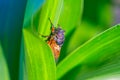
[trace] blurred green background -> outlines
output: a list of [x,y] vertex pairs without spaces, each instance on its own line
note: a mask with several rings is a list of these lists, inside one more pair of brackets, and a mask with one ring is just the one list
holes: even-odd
[[[22,29],[26,28],[31,31],[36,33],[41,34],[49,35],[50,31],[50,24],[48,20],[48,17],[50,17],[54,25],[60,24],[62,28],[66,31],[65,36],[65,43],[62,48],[60,57],[58,63],[59,64],[63,59],[77,48],[93,37],[107,29],[119,23],[120,21],[120,1],[118,0],[56,0],[58,1],[52,0],[51,1],[47,0],[44,1],[42,0],[0,0],[0,66],[0,75],[3,75],[2,77],[0,76],[0,80],[22,80],[22,78],[20,78],[20,72],[22,63],[20,61],[20,56],[22,53],[22,38],[23,40],[22,33]],[[78,65],[75,67],[67,73],[60,79],[62,80],[83,80],[78,77],[79,75],[80,67],[83,65]],[[87,66],[82,69],[84,71],[80,75],[84,75],[86,71],[90,71]],[[97,70],[99,68],[93,68]],[[5,70],[2,68],[5,67]],[[93,80],[97,80],[95,79],[90,79]],[[90,66],[91,67],[92,70],[91,64]],[[71,75],[72,77],[69,76]]]

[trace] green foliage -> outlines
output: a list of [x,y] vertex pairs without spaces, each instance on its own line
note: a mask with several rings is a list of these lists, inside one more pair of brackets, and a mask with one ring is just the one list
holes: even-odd
[[66,58],[67,53],[69,50],[68,46],[71,45],[70,40],[71,40],[74,33],[76,29],[80,24],[82,14],[83,10],[83,0],[74,0],[74,4],[73,5],[73,0],[68,0],[70,1],[64,0],[64,8],[61,13],[59,21],[59,23],[63,28],[65,31],[65,35],[66,35],[64,44],[62,48],[61,53],[59,60],[60,62],[65,56]]
[[[86,64],[90,66],[95,66],[99,65],[105,61],[105,60],[109,60],[109,58],[115,59],[114,58],[118,56],[114,56],[112,55],[118,54],[120,50],[119,51],[120,45],[119,46],[120,42],[120,35],[119,37],[120,33],[119,31],[120,29],[120,25],[118,25],[116,26],[111,28],[103,32],[92,39],[91,39],[88,41],[83,45],[79,47],[69,55],[62,61],[58,64],[57,69],[57,76],[58,80],[60,78],[67,72],[74,67],[80,64],[82,64],[80,65]],[[107,57],[108,56],[110,57]]]
[[[2,65],[0,68],[0,79],[6,80],[10,80],[9,76],[9,74],[12,80],[14,77],[13,75],[19,75],[19,80],[103,80],[111,78],[119,78],[120,74],[120,66],[119,68],[120,62],[120,56],[119,58],[120,52],[120,25],[118,25],[111,27],[112,21],[111,5],[106,1],[102,0],[98,5],[98,1],[92,0],[91,1],[85,0],[44,0],[46,1],[40,0],[27,0],[27,2],[24,19],[23,24],[22,33],[22,37],[16,35],[18,35],[19,34],[12,33],[12,34],[17,36],[11,36],[6,38],[6,40],[3,45],[5,47],[2,51],[2,47],[0,44],[0,65]],[[48,21],[49,17],[56,28],[58,23],[59,24],[65,32],[65,41],[63,46],[62,47],[60,57],[57,64],[56,62],[55,62],[53,53],[51,49],[46,42],[46,38],[45,38],[40,35],[48,36],[50,35],[51,29],[51,25],[49,19]],[[13,69],[17,70],[17,66],[11,65],[15,67],[11,68],[7,69],[7,64],[11,61],[6,62],[6,58],[4,58],[3,53],[4,52],[8,52],[4,50],[9,50],[9,47],[6,46],[8,40],[11,40],[10,37],[16,40],[17,38],[19,42],[21,37],[21,47],[20,56],[20,61],[19,61],[15,59],[19,57],[17,53],[11,53],[16,55],[14,56],[10,54],[9,59],[7,56],[7,60],[16,60],[15,62],[19,62],[19,69],[20,67],[18,74],[10,74],[8,73],[8,69],[12,70]],[[20,47],[20,46],[12,45],[12,51],[10,47],[11,52],[16,52],[15,50]],[[14,40],[9,44],[13,44]],[[6,33],[11,34],[10,32]],[[16,41],[14,44],[17,43]],[[83,7],[84,4],[84,9]]]
[[38,26],[38,33],[42,34],[46,35],[45,34],[49,35],[50,31],[50,23],[48,19],[50,18],[51,20],[54,24],[56,26],[58,22],[60,14],[63,4],[63,0],[47,0],[45,4],[44,3],[41,9],[41,14],[37,14],[39,15],[39,21],[38,19],[39,22],[37,28]]
[[23,70],[25,67],[25,73],[23,73],[28,80],[40,80],[38,79],[47,80],[55,80],[56,72],[56,70],[54,58],[52,53],[48,45],[44,42],[38,37],[34,35],[30,32],[25,29],[23,30],[24,40],[24,51],[25,49],[24,55],[24,59],[23,63],[24,67]]
[[0,43],[0,80],[10,80],[8,69],[8,68],[5,57],[4,58],[2,47]]
[[[115,57],[114,61],[112,57],[111,59],[111,62],[110,62],[106,64],[100,68],[95,70],[96,71],[91,71],[91,72],[86,74],[85,76],[84,74],[84,80],[87,76],[88,80],[100,80],[113,79],[119,79],[120,77],[119,78],[120,74],[120,68],[119,64],[120,66],[119,54],[116,55],[115,53],[114,59]],[[89,77],[91,78],[88,78]]]
[[[83,0],[73,0],[75,1],[71,0],[64,0],[64,8],[61,13],[59,21],[59,25],[60,23],[61,27],[64,27],[62,28],[66,31],[66,35],[68,35],[72,30],[73,32],[73,28],[74,29],[79,25],[82,13],[83,9]],[[73,3],[74,1],[74,5]]]
[[[50,33],[50,24],[49,17],[56,27],[59,19],[60,13],[62,9],[63,5],[63,0],[53,0],[49,1],[51,0],[46,0],[45,3],[44,2],[41,8],[40,6],[42,5],[39,5],[39,8],[35,9],[37,8],[31,10],[30,8],[31,6],[32,5],[33,9],[36,5],[33,5],[31,3],[31,1],[35,4],[37,1],[38,0],[34,1],[35,0],[28,0],[28,4],[27,5],[24,23],[24,27],[30,28],[35,32],[39,34],[49,35]],[[29,16],[31,18],[28,18],[28,14]],[[28,12],[32,12],[32,14],[30,13]]]

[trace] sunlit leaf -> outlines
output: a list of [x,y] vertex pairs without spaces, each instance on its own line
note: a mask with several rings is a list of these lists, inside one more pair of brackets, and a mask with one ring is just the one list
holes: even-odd
[[25,29],[23,29],[24,39],[24,52],[22,58],[23,56],[23,60],[24,59],[22,64],[24,65],[22,65],[24,72],[23,70],[23,75],[25,79],[32,80],[55,80],[56,78],[56,67],[55,62],[52,51],[51,50],[47,44],[38,37],[31,32]]
[[110,80],[108,79],[119,80],[120,78],[120,59],[119,54],[117,54],[114,59],[114,61],[112,57],[111,56],[111,61],[107,63],[107,65],[102,66],[99,68],[93,71],[89,72],[85,74],[83,74],[85,75],[81,77],[81,79],[94,80]]
[[[83,45],[79,47],[69,55],[62,61],[58,64],[57,69],[57,77],[58,79],[62,77],[64,75],[69,71],[75,67],[76,66],[82,64],[87,64],[92,66],[96,65],[100,65],[103,62],[110,59],[109,58],[108,56],[112,56],[116,54],[120,54],[119,51],[120,53],[120,44],[119,46],[120,42],[120,25],[117,25],[99,34],[95,37],[91,39]],[[114,57],[111,58],[114,60]]]
[[3,54],[3,52],[1,44],[0,45],[0,80],[10,80],[8,69],[8,68],[5,58]]
[[83,0],[73,0],[75,1],[71,0],[64,0],[64,6],[62,11],[60,15],[60,18],[59,23],[61,26],[62,27],[66,30],[66,34],[67,34],[76,27],[77,27],[77,26],[80,22],[81,17],[83,9]]
[[43,5],[40,11],[40,14],[36,15],[37,18],[38,16],[38,22],[37,27],[38,25],[38,31],[40,34],[44,34],[45,36],[45,34],[49,35],[50,33],[50,23],[49,18],[50,18],[52,22],[55,26],[56,27],[58,23],[59,18],[63,5],[63,0],[46,0],[46,1]]
[[92,37],[96,35],[97,35],[97,34],[99,30],[96,26],[95,28],[96,25],[94,25],[86,21],[85,23],[85,21],[81,23],[77,28],[73,34],[73,35],[70,40],[68,47],[67,52],[68,53],[74,50],[78,47],[84,43]]
[[[52,22],[55,26],[56,28],[57,26],[58,20],[60,15],[63,4],[63,0],[47,0],[45,1],[44,2],[41,7],[41,3],[44,1],[32,0],[29,0],[28,3],[26,10],[24,23],[24,27],[28,27],[32,29],[34,31],[39,34],[49,35],[50,33],[50,26],[51,28],[50,24],[51,26],[49,19],[50,18]],[[34,3],[33,5],[30,3]],[[38,3],[40,4],[35,4]]]
[[71,39],[74,32],[76,28],[80,23],[81,22],[81,18],[83,10],[83,0],[64,0],[64,6],[62,12],[61,11],[59,22],[58,22],[60,25],[65,31],[65,41],[61,51],[61,54],[59,60],[60,62],[67,54],[67,53],[69,42]]

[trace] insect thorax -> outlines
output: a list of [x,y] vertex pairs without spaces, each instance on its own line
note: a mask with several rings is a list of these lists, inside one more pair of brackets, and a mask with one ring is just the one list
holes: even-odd
[[59,27],[57,28],[56,28],[53,35],[54,39],[59,46],[62,46],[64,41],[64,30],[63,30]]

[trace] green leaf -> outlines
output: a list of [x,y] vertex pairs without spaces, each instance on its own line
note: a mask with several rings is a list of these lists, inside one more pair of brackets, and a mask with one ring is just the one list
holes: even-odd
[[50,24],[51,26],[49,19],[48,21],[49,17],[55,26],[56,26],[58,22],[59,18],[63,5],[63,0],[46,0],[46,1],[43,5],[40,11],[38,12],[41,12],[37,14],[39,15],[35,15],[37,19],[39,17],[38,21],[39,21],[37,25],[38,27],[38,33],[42,34],[47,35],[50,33]]
[[119,53],[120,55],[119,51],[120,53],[120,44],[119,46],[120,42],[120,25],[117,25],[99,34],[95,37],[86,42],[85,44],[79,47],[69,55],[62,61],[58,64],[57,69],[57,79],[63,78],[62,77],[62,76],[72,69],[78,65],[83,64],[87,64],[92,66],[97,65],[95,66],[99,65],[106,60],[109,60],[109,57],[107,56],[112,56]]
[[35,14],[36,13],[38,9],[42,6],[43,0],[27,0],[27,4],[25,13],[24,22],[24,26],[25,26],[29,25],[31,18],[32,20],[33,14]]
[[92,37],[98,34],[95,34],[99,32],[97,31],[101,31],[96,27],[97,25],[92,24],[84,20],[83,22],[82,20],[82,22],[76,29],[71,38],[68,46],[67,53],[69,53],[74,50],[78,47],[84,43]]
[[111,60],[108,64],[107,62],[107,65],[105,65],[93,71],[89,72],[82,77],[81,79],[83,80],[83,77],[85,79],[86,78],[88,80],[107,80],[111,79],[115,80],[119,80],[120,79],[119,75],[120,77],[120,58],[118,53],[115,57],[116,58],[112,58],[111,56]]
[[[37,80],[41,79],[42,80],[55,80],[56,78],[56,67],[52,51],[51,50],[46,43],[42,41],[42,40],[38,38],[39,34],[49,35],[50,31],[50,24],[49,17],[55,26],[56,26],[58,21],[63,4],[63,0],[48,0],[44,1],[44,3],[41,7],[41,4],[39,0],[34,0],[36,1],[31,0],[28,0],[25,16],[24,21],[23,29],[24,39],[24,43],[22,44],[21,51],[21,56],[20,65],[22,62],[22,65],[20,67],[20,79],[25,78],[23,79]],[[33,33],[37,33],[37,35],[33,35]],[[25,29],[26,27],[28,30],[28,31]],[[38,4],[35,3],[38,1],[38,3]],[[32,1],[34,2],[32,4]],[[25,46],[22,45],[24,44]],[[24,59],[23,61],[21,60]],[[23,72],[23,77],[22,75]],[[24,46],[24,50],[23,48]],[[22,70],[24,71],[21,71]]]
[[0,80],[10,80],[8,69],[8,68],[4,55],[3,57],[3,52],[1,44],[0,45]]
[[[32,29],[34,31],[40,34],[49,35],[50,33],[50,29],[51,25],[49,19],[50,18],[52,22],[55,26],[55,28],[58,22],[59,18],[62,8],[63,4],[63,0],[46,0],[41,7],[40,5],[38,9],[38,5],[36,9],[35,6],[37,5],[34,5],[30,4],[31,0],[29,0],[28,4],[30,5],[27,5],[26,13],[25,16],[26,14],[24,21],[24,27],[28,27]],[[32,2],[36,3],[36,1],[40,2],[37,0],[34,2],[34,1]],[[29,9],[32,8],[32,10]],[[29,24],[28,22],[29,20]],[[33,12],[30,12],[31,11]]]
[[71,37],[72,37],[75,30],[78,25],[80,25],[81,18],[83,10],[83,0],[64,0],[64,6],[62,11],[60,15],[59,23],[62,28],[63,28],[64,31],[65,29],[65,41],[61,51],[61,56],[60,54],[59,63],[65,56],[66,58],[69,42],[70,44]]
[[24,39],[24,52],[25,50],[23,57],[24,57],[23,66],[23,70],[26,70],[22,73],[24,73],[24,78],[28,79],[27,78],[29,79],[27,80],[41,80],[39,79],[44,80],[55,80],[56,78],[56,67],[54,57],[52,52],[48,45],[43,41],[31,32],[29,30],[25,29],[23,29]]
[[77,25],[79,25],[82,13],[83,9],[83,0],[64,0],[64,6],[62,11],[60,15],[59,24],[63,27],[66,32],[66,34],[67,34],[73,30]]

